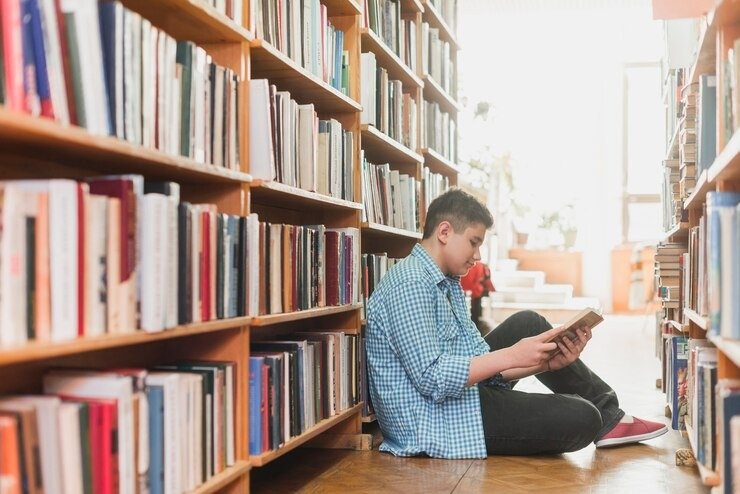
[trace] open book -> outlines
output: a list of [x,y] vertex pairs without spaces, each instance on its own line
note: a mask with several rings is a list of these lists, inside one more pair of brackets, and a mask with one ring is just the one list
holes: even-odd
[[[586,308],[562,325],[559,332],[547,342],[555,342],[562,341],[563,338],[577,339],[576,329],[585,326],[591,329],[603,321],[603,317],[592,308]],[[550,358],[560,353],[560,349],[558,347],[550,353]]]

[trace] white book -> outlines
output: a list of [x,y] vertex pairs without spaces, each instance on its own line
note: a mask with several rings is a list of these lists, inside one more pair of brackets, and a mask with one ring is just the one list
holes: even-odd
[[167,41],[169,37],[164,31],[159,31],[156,43],[153,47],[156,53],[155,71],[156,79],[156,90],[155,95],[156,113],[149,116],[156,116],[155,148],[163,152],[167,151],[166,143],[167,127],[167,122],[165,116],[167,114],[166,109],[167,94],[169,86],[165,79],[167,75],[166,63],[167,45]]
[[44,375],[43,382],[44,393],[62,395],[70,397],[115,399],[117,403],[118,423],[118,450],[119,490],[120,494],[134,494],[136,484],[136,470],[134,460],[134,435],[133,388],[131,378],[110,373],[87,371],[53,371]]
[[85,214],[87,218],[86,248],[85,285],[86,298],[85,302],[86,318],[86,335],[95,336],[105,334],[107,325],[106,302],[107,287],[106,283],[108,240],[108,196],[90,195]]
[[64,125],[68,125],[70,121],[68,108],[67,91],[62,62],[61,43],[58,18],[54,0],[40,0],[39,5],[42,29],[44,50],[46,57],[47,72],[52,103],[55,119]]
[[274,180],[276,176],[274,151],[272,137],[269,87],[267,79],[249,80],[249,172],[254,179]]
[[72,494],[83,492],[82,455],[80,437],[80,431],[79,412],[81,407],[80,403],[64,402],[59,405],[59,419],[60,441],[61,444],[60,455],[61,466],[63,474],[64,494]]
[[27,288],[25,267],[26,263],[26,235],[27,225],[24,210],[24,204],[35,202],[32,198],[34,193],[24,190],[11,182],[5,182],[2,186],[3,191],[2,206],[2,222],[3,228],[0,240],[0,304],[0,345],[9,346],[21,344],[27,342],[27,303],[26,298]]
[[178,250],[179,234],[178,209],[179,201],[179,185],[175,184],[170,184],[173,186],[177,185],[178,191],[177,196],[168,196],[168,207],[169,219],[166,224],[167,232],[167,246],[168,252],[165,259],[165,264],[167,272],[167,280],[165,289],[168,309],[165,323],[165,327],[169,328],[177,326],[178,320],[178,301],[180,296],[178,278],[179,254]]
[[317,150],[314,145],[315,141],[315,135],[317,128],[317,119],[313,104],[306,105],[298,105],[299,118],[298,121],[298,165],[300,180],[299,186],[302,189],[313,192],[317,191],[317,182],[316,178],[317,172]]
[[364,74],[363,83],[360,88],[362,92],[361,97],[362,110],[361,117],[361,124],[369,124],[377,127],[376,110],[376,99],[377,95],[376,82],[376,61],[374,53],[361,53],[361,73]]
[[154,92],[155,76],[154,61],[155,59],[153,50],[156,45],[157,28],[152,26],[150,21],[142,17],[141,24],[141,78],[142,82],[141,89],[141,134],[140,141],[143,147],[151,148],[154,147],[154,119],[150,117],[155,114]]
[[247,282],[248,286],[247,291],[248,296],[247,305],[247,315],[251,317],[257,316],[259,312],[259,280],[260,276],[259,269],[259,246],[260,242],[259,235],[259,219],[257,213],[251,213],[247,218]]
[[62,0],[61,5],[61,11],[65,14],[73,14],[75,21],[75,32],[69,34],[76,37],[79,60],[84,61],[80,66],[80,76],[84,106],[84,118],[85,126],[92,134],[107,135],[111,133],[107,94],[105,88],[104,71],[99,69],[104,66],[103,59],[100,33],[98,29],[91,29],[90,26],[99,26],[98,4],[96,0]]
[[131,49],[130,60],[132,68],[132,80],[126,81],[124,87],[126,107],[126,118],[131,126],[131,135],[127,127],[127,140],[138,144],[142,144],[142,77],[143,59],[142,44],[145,36],[150,34],[143,32],[143,18],[137,13],[130,10],[125,10],[130,19],[129,26],[131,41]]
[[142,247],[141,268],[142,276],[141,324],[141,328],[149,333],[164,330],[163,319],[163,292],[164,282],[161,278],[161,265],[164,261],[162,250],[164,233],[161,229],[162,225],[160,218],[167,218],[166,211],[167,197],[160,194],[144,194],[142,217],[143,224],[141,241]]

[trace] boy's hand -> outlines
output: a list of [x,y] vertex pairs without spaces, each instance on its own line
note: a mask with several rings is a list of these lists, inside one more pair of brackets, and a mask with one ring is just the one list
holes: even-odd
[[561,369],[571,364],[577,360],[588,342],[592,337],[591,329],[586,326],[575,329],[576,338],[572,339],[567,336],[564,336],[556,341],[557,347],[559,351],[557,354],[547,361],[547,369],[553,371]]
[[558,348],[555,342],[546,342],[558,334],[559,329],[555,328],[532,337],[524,338],[509,348],[512,360],[512,368],[526,368],[541,365],[549,359],[552,352]]

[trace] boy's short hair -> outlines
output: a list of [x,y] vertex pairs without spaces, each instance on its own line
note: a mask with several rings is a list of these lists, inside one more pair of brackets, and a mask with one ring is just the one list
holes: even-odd
[[486,206],[473,196],[458,188],[452,188],[433,200],[428,209],[423,234],[424,239],[430,238],[438,225],[443,221],[447,221],[451,224],[454,231],[462,234],[468,226],[476,223],[483,224],[487,230],[493,226],[493,218]]

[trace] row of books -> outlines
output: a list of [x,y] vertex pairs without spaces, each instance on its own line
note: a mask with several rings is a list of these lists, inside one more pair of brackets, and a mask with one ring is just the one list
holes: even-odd
[[158,331],[181,324],[257,314],[257,291],[248,288],[256,285],[257,252],[247,244],[248,239],[257,239],[258,219],[256,214],[244,217],[219,213],[215,205],[181,202],[178,183],[170,182],[145,182],[141,175],[95,177],[83,182],[62,179],[9,181],[0,183],[3,230],[0,245],[0,346],[13,346],[29,341],[65,341],[79,337],[131,332],[135,330]]
[[[683,271],[681,282],[681,294],[682,306],[694,310],[697,314],[705,315],[709,312],[707,295],[708,291],[707,264],[707,241],[706,230],[707,218],[705,210],[697,226],[689,229],[688,246],[688,252],[681,254],[681,267]],[[683,323],[688,323],[688,319],[684,316]]]
[[298,104],[287,91],[279,91],[265,79],[258,79],[249,81],[250,95],[250,130],[249,137],[250,169],[251,177],[270,181],[274,180],[287,185],[322,194],[347,200],[354,200],[353,188],[354,178],[354,147],[355,137],[352,132],[343,130],[341,123],[335,119],[319,120],[313,104]]
[[420,184],[415,177],[391,169],[389,163],[376,165],[363,159],[362,183],[364,211],[363,220],[415,232],[420,230],[419,206],[422,200],[420,196],[421,192]]
[[318,0],[302,0],[298,1],[280,0],[257,0],[252,3],[256,36],[271,44],[309,72],[343,93],[349,94],[349,53],[345,48],[344,37],[345,33],[334,25],[328,17],[327,7]]
[[11,1],[4,6],[2,22],[4,43],[0,97],[3,104],[9,109],[52,118],[62,123],[79,125],[98,135],[112,135],[139,145],[189,157],[199,162],[238,169],[240,149],[238,136],[239,80],[232,70],[215,64],[205,50],[187,41],[177,41],[146,19],[115,1],[86,1],[60,4],[50,0]]
[[362,23],[362,28],[368,28],[381,38],[385,43],[413,73],[417,73],[417,57],[416,24],[413,19],[403,18],[401,3],[395,0],[364,0]]
[[661,191],[662,213],[664,231],[668,231],[681,222],[688,220],[688,215],[683,206],[683,200],[681,196],[680,185],[680,163],[679,159],[667,159],[662,162],[663,166],[663,178]]
[[424,202],[421,206],[424,211],[426,211],[431,202],[450,188],[449,177],[442,174],[434,173],[428,168],[424,166],[423,171],[422,185],[423,183],[423,193],[422,197]]
[[696,448],[696,459],[706,467],[716,471],[717,465],[717,422],[718,416],[716,412],[718,403],[716,399],[717,381],[717,349],[710,346],[707,340],[691,339],[688,345],[688,354],[686,363],[687,371],[686,383],[688,400],[686,421],[691,428],[694,435],[693,442]]
[[96,371],[74,370],[51,371],[42,378],[44,395],[3,397],[0,402],[0,444],[3,493],[48,492],[71,494],[85,492],[133,494],[137,492],[178,493],[193,489],[235,463],[234,364],[229,362],[185,362],[151,369],[132,369]]
[[682,274],[681,257],[686,251],[686,245],[682,243],[676,243],[662,242],[657,245],[655,259],[655,284],[658,288],[658,294],[662,301],[662,305],[667,319],[677,321],[682,321],[682,285],[681,280]]
[[319,307],[360,303],[360,238],[358,228],[327,228],[323,225],[312,225],[302,226],[260,222],[258,235],[259,251],[259,314],[273,314],[303,310]]
[[349,334],[342,331],[311,331],[297,333],[279,341],[254,341],[250,344],[249,421],[249,451],[251,455],[259,455],[266,451],[279,449],[289,440],[302,434],[322,420],[329,418],[359,403],[358,375],[359,371],[359,338],[357,334]]
[[423,126],[421,148],[430,148],[436,151],[445,158],[454,163],[457,163],[457,129],[456,120],[448,113],[441,110],[438,102],[430,102],[425,100],[423,103],[423,112],[422,116]]
[[697,144],[696,142],[697,100],[698,84],[688,84],[681,89],[682,105],[682,113],[679,120],[678,149],[679,171],[679,194],[682,201],[686,200],[693,191],[696,184]]
[[386,253],[377,253],[375,254],[363,254],[361,262],[363,293],[363,319],[369,299],[378,284],[388,271],[392,267],[402,259],[389,257]]
[[424,22],[422,25],[421,35],[422,57],[422,72],[429,75],[449,94],[456,99],[455,72],[455,66],[451,56],[451,46],[449,42],[442,39],[440,37],[438,28],[431,27],[428,23]]
[[361,116],[361,123],[375,126],[380,131],[412,150],[417,149],[417,103],[413,94],[405,92],[401,80],[391,80],[386,69],[377,65],[376,56],[369,52],[361,55],[361,69],[363,77],[361,100],[363,108]]

